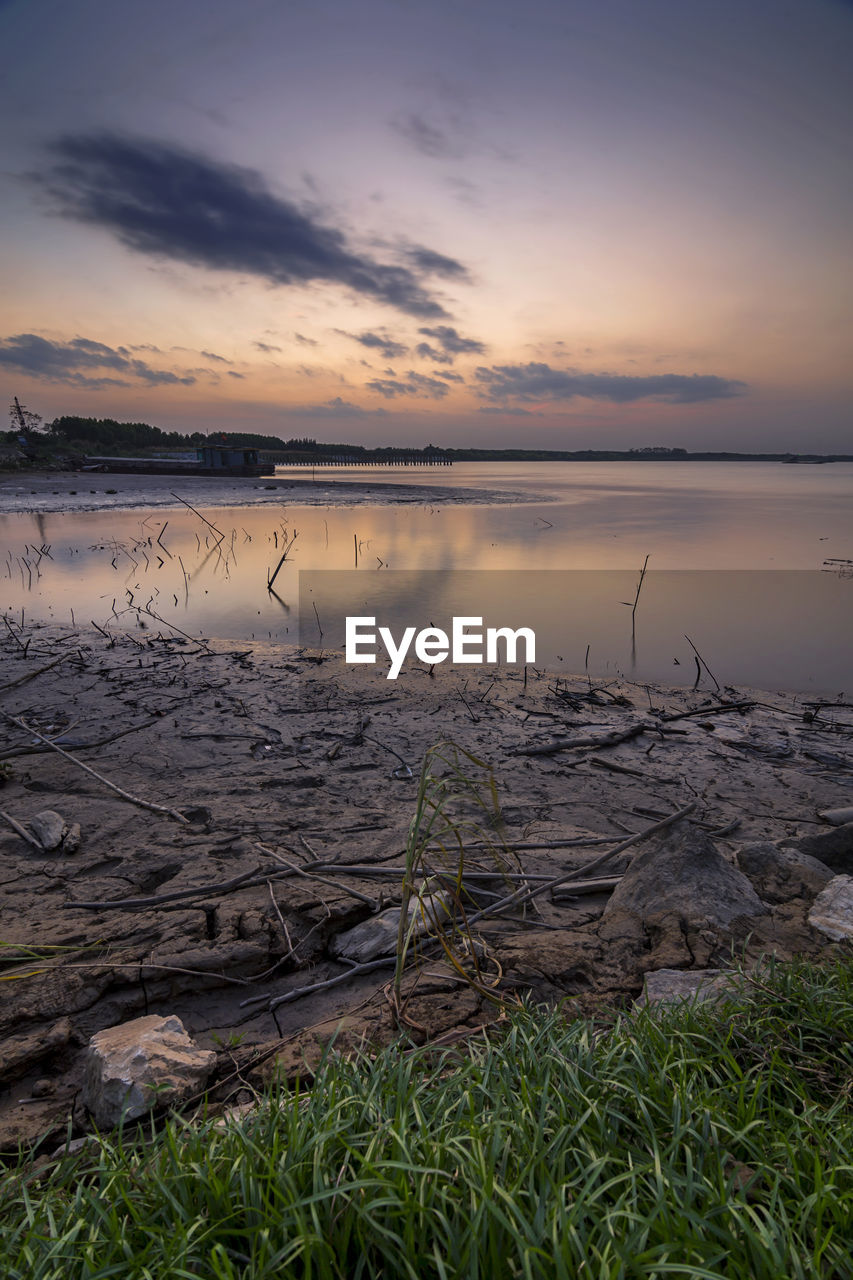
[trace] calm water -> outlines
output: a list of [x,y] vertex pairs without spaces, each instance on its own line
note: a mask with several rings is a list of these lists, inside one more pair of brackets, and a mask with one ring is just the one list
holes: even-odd
[[[853,559],[853,464],[818,465],[678,463],[492,464],[435,469],[333,469],[328,477],[383,483],[417,483],[429,488],[476,488],[537,495],[537,501],[468,506],[426,501],[407,505],[205,507],[204,513],[223,539],[188,510],[0,515],[0,608],[10,614],[98,624],[168,632],[170,625],[188,633],[238,640],[254,637],[298,642],[299,570],[348,569],[374,575],[393,570],[625,570],[611,581],[617,597],[611,623],[593,620],[585,603],[575,611],[590,619],[560,657],[563,670],[582,668],[588,636],[596,636],[592,660],[598,670],[675,681],[681,667],[694,673],[682,636],[685,630],[725,681],[837,693],[848,687],[853,580],[823,570],[824,561]],[[647,554],[650,561],[633,657],[624,605]],[[759,580],[715,574],[672,575],[673,570],[811,570],[759,590]],[[270,595],[265,584],[294,532],[296,538]],[[305,468],[278,472],[306,479]]]

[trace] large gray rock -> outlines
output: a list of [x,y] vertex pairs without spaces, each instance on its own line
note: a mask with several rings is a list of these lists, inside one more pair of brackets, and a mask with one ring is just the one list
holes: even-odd
[[793,849],[817,859],[837,874],[853,874],[853,821],[816,835],[785,839],[779,842],[781,846],[787,849]]
[[731,924],[736,918],[758,916],[767,911],[745,874],[726,862],[706,833],[682,823],[663,838],[649,845],[634,858],[605,908],[604,917],[624,912],[643,921],[671,912],[686,922],[723,926]]
[[108,1128],[139,1117],[155,1107],[178,1104],[204,1086],[216,1062],[216,1053],[197,1047],[176,1016],[162,1017],[151,1015],[103,1030],[92,1037],[86,1052],[82,1100],[98,1127]]
[[799,851],[779,847],[768,840],[744,845],[737,853],[738,866],[748,878],[762,900],[767,903],[776,904],[799,898],[813,898],[827,885],[834,875],[831,869],[817,859]]
[[822,892],[816,898],[808,917],[809,924],[823,934],[836,941],[853,938],[853,876],[840,875],[833,878]]

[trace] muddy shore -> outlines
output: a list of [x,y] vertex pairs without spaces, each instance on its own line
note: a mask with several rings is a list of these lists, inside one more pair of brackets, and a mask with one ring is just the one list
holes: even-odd
[[[79,1090],[82,1050],[93,1032],[147,1013],[177,1014],[200,1044],[217,1050],[223,1098],[257,1085],[274,1062],[298,1074],[336,1033],[340,1045],[386,1040],[395,1030],[386,990],[392,969],[363,973],[270,1009],[278,998],[348,972],[330,947],[336,935],[400,900],[404,851],[425,751],[447,739],[493,767],[500,804],[499,838],[527,876],[558,876],[692,802],[689,822],[712,836],[725,858],[745,842],[823,832],[818,810],[851,803],[851,714],[843,707],[815,710],[797,696],[710,689],[656,689],[513,671],[495,675],[413,668],[392,685],[379,670],[346,668],[338,657],[270,644],[232,646],[149,635],[137,638],[16,625],[7,618],[0,637],[2,737],[0,807],[26,834],[35,815],[49,809],[80,830],[80,846],[45,853],[0,817],[0,927],[4,989],[0,1020],[0,1149],[67,1126]],[[621,1006],[638,995],[647,970],[725,964],[735,949],[817,954],[827,943],[806,924],[807,903],[790,901],[727,941],[664,927],[643,935],[601,924],[607,891],[569,898],[545,893],[521,915],[482,920],[477,928],[484,964],[505,999],[526,992],[584,1014]],[[435,954],[409,980],[407,1015],[414,1040],[459,1035],[496,1016],[494,1003],[463,981]],[[494,862],[475,842],[466,855],[494,873]],[[152,811],[108,788],[102,778],[164,811]],[[585,745],[529,754],[566,737]],[[627,865],[626,854],[606,868],[613,876]]]
[[0,513],[31,512],[42,513],[174,508],[182,506],[174,494],[196,505],[221,508],[293,502],[308,506],[346,505],[423,504],[461,503],[472,504],[543,501],[542,495],[410,483],[340,480],[323,473],[316,480],[272,477],[246,478],[181,475],[169,476],[30,470],[0,473]]

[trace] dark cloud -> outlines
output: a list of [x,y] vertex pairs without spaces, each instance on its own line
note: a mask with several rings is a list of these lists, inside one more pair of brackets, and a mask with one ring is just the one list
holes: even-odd
[[245,376],[244,374],[232,370],[228,370],[226,375],[236,379],[244,380]]
[[228,364],[233,363],[220,355],[207,351],[201,351],[201,354],[206,358],[213,361]]
[[256,349],[265,354],[280,353],[283,349],[278,346],[269,344],[259,341],[253,341],[253,345]]
[[451,354],[436,349],[427,343],[419,343],[415,349],[417,355],[424,359],[429,359],[438,363],[452,363],[454,358]]
[[377,392],[384,397],[390,399],[400,396],[410,396],[440,399],[447,395],[449,389],[445,382],[408,370],[405,383],[398,379],[376,379],[365,384],[368,388]]
[[434,376],[436,377],[457,383],[464,384],[465,380],[463,376],[455,372],[439,370],[434,370]]
[[458,261],[422,246],[412,246],[405,251],[405,255],[420,272],[448,278],[469,281],[470,275],[467,269]]
[[[182,384],[193,385],[197,378],[188,374],[179,375],[171,371],[153,369],[143,360],[131,357],[126,347],[113,348],[89,339],[77,338],[67,342],[54,342],[33,334],[19,334],[0,340],[0,364],[36,378],[90,388],[131,385],[128,379],[150,385]],[[89,372],[106,369],[125,375],[120,379],[100,373]]]
[[455,328],[444,325],[432,327],[423,327],[419,329],[419,333],[436,340],[444,353],[452,359],[456,355],[470,353],[482,354],[486,349],[484,344],[476,340],[462,337]]
[[491,401],[518,400],[568,400],[578,397],[625,403],[642,399],[656,399],[679,403],[689,403],[727,398],[742,394],[746,389],[745,383],[712,375],[690,375],[668,374],[643,376],[603,374],[585,374],[555,369],[544,363],[531,362],[526,365],[479,367],[474,374],[482,386],[482,394]]
[[318,342],[315,340],[298,333],[294,333],[295,340],[302,345],[307,345],[313,347],[317,347]]
[[51,193],[62,216],[108,229],[125,245],[140,253],[215,270],[247,273],[277,285],[329,282],[421,318],[440,317],[447,314],[411,268],[382,263],[351,248],[342,232],[319,222],[313,213],[275,195],[257,172],[217,161],[153,140],[136,140],[106,133],[63,137],[50,148],[58,163],[36,179]]
[[335,331],[354,340],[365,347],[378,350],[384,358],[390,360],[405,355],[408,349],[405,345],[393,339],[383,332],[379,333],[369,331],[356,334],[341,330]]

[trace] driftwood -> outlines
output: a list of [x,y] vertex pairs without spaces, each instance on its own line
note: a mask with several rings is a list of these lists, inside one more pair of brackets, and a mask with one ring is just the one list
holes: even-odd
[[519,748],[509,754],[518,756],[531,756],[550,755],[565,750],[590,747],[603,749],[620,744],[654,728],[654,725],[648,722],[641,722],[625,730],[603,735],[584,735],[572,738],[555,739],[546,743]]
[[1,710],[0,716],[28,734],[32,734],[48,747],[59,754],[79,768],[88,773],[128,802],[150,811],[164,814],[185,825],[189,825],[188,820],[176,810],[144,800],[124,790],[89,766],[28,725],[23,721]]
[[23,675],[1,687],[0,688],[0,695],[23,684],[52,669],[58,665],[71,659],[75,655],[69,654],[63,654],[51,662]]
[[[142,723],[129,727],[103,738],[90,741],[82,741],[73,744],[77,750],[97,748],[111,743],[123,737],[162,721],[162,717],[155,717]],[[56,748],[58,744],[55,739],[47,739],[47,745],[12,747],[0,753],[0,761],[28,755],[45,754]],[[66,727],[57,737],[66,737],[69,731]]]
[[661,721],[666,723],[685,718],[734,711],[743,711],[751,708],[757,704],[752,700],[744,700],[736,702],[710,704],[691,710],[671,713],[667,713],[661,716]]
[[224,882],[178,890],[169,893],[141,898],[132,898],[98,901],[70,901],[63,904],[64,909],[112,910],[133,910],[158,906],[165,904],[199,897],[216,896],[230,891],[238,887],[248,887],[264,883],[268,880],[282,878],[293,873],[277,865],[267,869],[257,868]]

